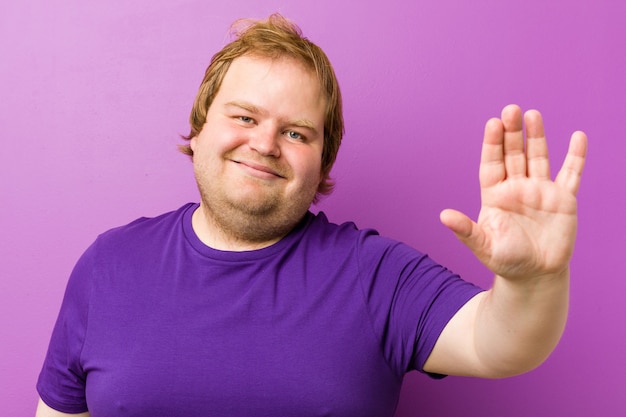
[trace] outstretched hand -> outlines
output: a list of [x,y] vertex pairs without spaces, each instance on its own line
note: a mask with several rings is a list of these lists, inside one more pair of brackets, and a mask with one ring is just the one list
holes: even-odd
[[522,115],[521,109],[514,104],[503,108],[501,119],[493,118],[486,123],[480,166],[481,208],[477,223],[459,211],[448,209],[441,213],[441,222],[452,230],[461,241],[468,246],[483,264],[496,274],[509,279],[520,279],[559,273],[567,269],[573,250],[577,226],[577,206],[576,197],[585,161],[588,137],[582,132],[575,132],[571,138],[567,155],[555,180],[551,180],[547,146],[542,118],[539,112],[531,110]]

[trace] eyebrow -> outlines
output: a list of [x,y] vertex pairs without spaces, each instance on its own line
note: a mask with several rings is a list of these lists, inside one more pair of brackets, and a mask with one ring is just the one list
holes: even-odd
[[233,101],[226,103],[225,106],[230,107],[237,107],[243,109],[252,113],[262,114],[266,114],[268,112],[263,111],[259,108],[251,103],[239,101]]
[[[225,106],[230,107],[235,107],[240,108],[249,112],[255,114],[267,115],[268,112],[265,110],[248,102],[238,101],[231,101],[225,104]],[[290,126],[305,128],[311,131],[315,134],[317,134],[317,130],[313,122],[307,119],[295,119],[293,120],[288,120],[286,124]]]

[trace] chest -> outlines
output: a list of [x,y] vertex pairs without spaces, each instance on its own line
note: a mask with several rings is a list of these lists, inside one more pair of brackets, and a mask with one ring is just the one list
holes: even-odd
[[295,275],[264,274],[260,270],[243,279],[223,271],[213,271],[205,276],[186,281],[187,274],[168,274],[166,278],[153,279],[150,285],[127,285],[122,281],[103,281],[108,288],[97,288],[91,301],[83,361],[87,374],[87,397],[92,416],[107,415],[130,416],[224,415],[339,416],[381,416],[393,414],[401,382],[390,371],[382,356],[379,342],[371,329],[370,319],[361,300],[358,285],[348,282],[339,283],[308,277],[295,286]]

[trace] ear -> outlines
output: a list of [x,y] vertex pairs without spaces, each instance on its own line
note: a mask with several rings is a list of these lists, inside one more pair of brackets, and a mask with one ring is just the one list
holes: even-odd
[[196,145],[197,140],[197,136],[195,136],[190,139],[190,143],[189,145],[192,151],[195,153],[197,144]]

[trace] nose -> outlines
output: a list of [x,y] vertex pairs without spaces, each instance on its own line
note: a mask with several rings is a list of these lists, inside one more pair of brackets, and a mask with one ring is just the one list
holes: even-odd
[[250,148],[265,156],[280,157],[279,137],[279,133],[278,129],[270,124],[266,125],[258,125],[250,135],[248,142]]

